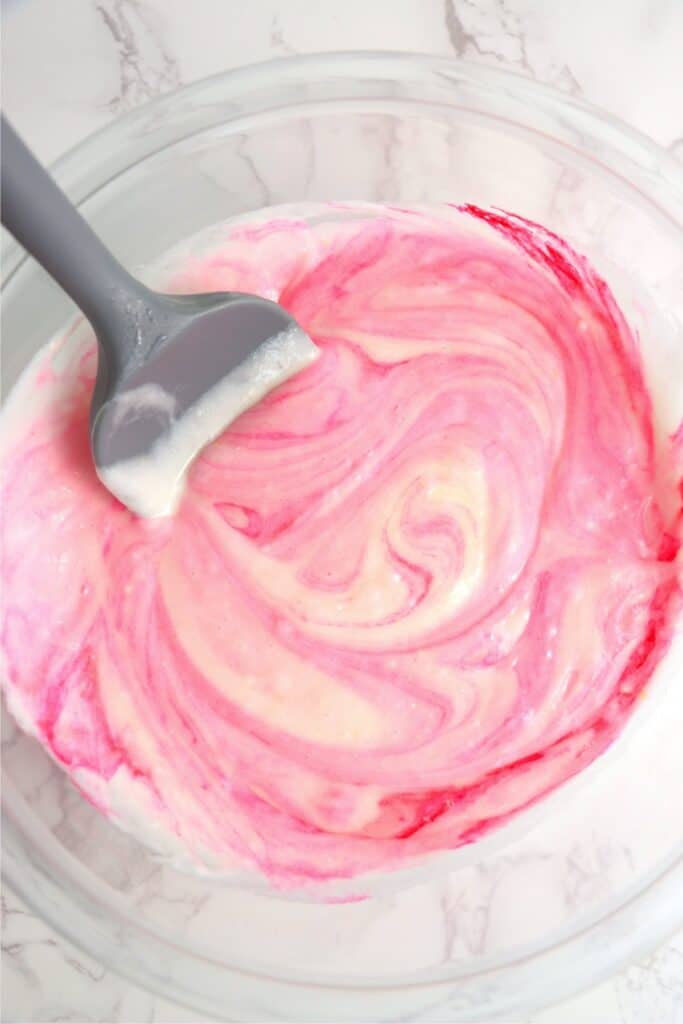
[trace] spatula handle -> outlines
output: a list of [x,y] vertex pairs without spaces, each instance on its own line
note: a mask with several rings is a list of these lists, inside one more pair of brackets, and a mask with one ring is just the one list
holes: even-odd
[[112,314],[112,309],[120,300],[120,291],[136,294],[143,288],[123,268],[103,244],[4,117],[2,115],[0,140],[1,174],[1,203],[2,223],[77,304],[100,334],[99,328],[106,325]]

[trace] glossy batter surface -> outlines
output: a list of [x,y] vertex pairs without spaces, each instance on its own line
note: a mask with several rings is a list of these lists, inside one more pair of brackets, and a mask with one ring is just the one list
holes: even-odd
[[294,215],[225,229],[216,252],[189,260],[172,281],[173,290],[247,289],[281,301],[323,350],[318,361],[237,421],[196,463],[175,518],[144,522],[125,510],[98,482],[88,453],[88,406],[96,363],[91,342],[54,342],[26,374],[4,425],[2,495],[2,644],[10,706],[98,806],[127,827],[174,838],[190,860],[220,869],[253,868],[281,886],[390,868],[427,853],[472,841],[591,762],[617,735],[662,655],[679,613],[680,481],[673,465],[655,464],[652,415],[634,339],[603,281],[559,239],[519,218],[471,209],[428,211],[330,207],[317,225]]

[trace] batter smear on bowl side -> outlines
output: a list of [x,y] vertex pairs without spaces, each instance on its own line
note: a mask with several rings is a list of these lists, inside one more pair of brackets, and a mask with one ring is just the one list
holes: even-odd
[[240,418],[197,459],[176,515],[158,520],[139,520],[98,483],[88,447],[88,406],[96,366],[93,340],[73,332],[51,343],[25,372],[4,414],[2,437],[2,647],[9,707],[101,809],[128,829],[147,819],[195,864],[218,870],[253,870],[281,888],[388,869],[476,839],[584,768],[616,738],[666,649],[681,611],[681,475],[675,447],[656,455],[652,411],[635,339],[604,281],[567,244],[534,223],[474,207],[415,209],[336,204],[299,216],[290,211],[214,230],[212,250],[186,257],[168,284],[172,291],[244,290],[280,301],[321,349],[321,358]]

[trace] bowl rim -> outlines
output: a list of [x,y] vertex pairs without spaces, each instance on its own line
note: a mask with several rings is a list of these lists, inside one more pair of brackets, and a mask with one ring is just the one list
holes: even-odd
[[[417,62],[429,73],[458,74],[461,82],[472,80],[477,88],[487,88],[494,93],[506,85],[517,91],[519,97],[530,96],[537,103],[540,99],[553,108],[558,105],[579,115],[589,126],[607,128],[611,131],[610,144],[620,143],[620,154],[633,163],[640,163],[641,168],[650,169],[650,161],[656,161],[658,170],[675,193],[675,202],[683,204],[683,163],[646,133],[579,96],[561,91],[516,70],[501,68],[453,56],[443,56],[421,51],[359,49],[355,50],[321,51],[268,59],[214,73],[155,96],[96,129],[67,149],[49,164],[50,170],[69,194],[69,179],[81,163],[82,150],[92,149],[105,139],[113,140],[117,134],[128,135],[131,127],[166,109],[173,112],[180,97],[193,98],[215,86],[233,85],[233,93],[239,96],[250,81],[258,82],[269,72],[295,77],[295,71],[306,71],[305,80],[319,72],[341,69],[351,61],[361,70],[365,67],[374,70],[378,64],[385,62],[414,70]],[[77,196],[78,204],[84,202],[121,172],[116,171],[110,178],[99,182],[95,188]],[[20,247],[4,230],[7,254],[18,252],[20,263],[25,257]],[[12,266],[6,274],[3,268],[2,280],[3,286],[16,268]],[[151,156],[167,147],[163,145],[147,154]],[[683,207],[681,205],[679,226],[683,229]]]
[[[475,88],[492,92],[509,91],[515,100],[528,101],[535,107],[574,114],[581,127],[598,135],[607,129],[607,144],[632,167],[656,178],[672,202],[663,209],[683,239],[683,164],[646,134],[580,98],[563,93],[520,73],[456,58],[425,53],[387,50],[351,50],[305,54],[267,60],[213,74],[153,98],[96,130],[65,152],[51,166],[55,176],[78,203],[83,203],[121,173],[121,168],[78,194],[83,153],[91,151],[91,158],[105,140],[110,147],[118,137],[126,139],[136,125],[143,127],[151,117],[173,111],[180,98],[193,101],[219,86],[223,103],[246,92],[250,85],[264,84],[264,76],[313,79],[337,72],[348,78],[351,64],[356,75],[366,70],[376,73],[380,63],[398,73],[420,69],[426,74],[446,75],[451,83],[471,83]],[[226,974],[241,974],[264,980],[276,980],[288,986],[335,991],[380,991],[421,988],[443,988],[460,978],[491,974],[501,978],[522,961],[573,945],[592,925],[575,928],[542,951],[507,958],[490,967],[483,963],[460,973],[452,966],[420,970],[419,977],[409,976],[389,980],[370,976],[330,980],[319,971],[307,976],[274,969],[260,970],[221,962]],[[564,997],[609,975],[618,965],[646,950],[675,930],[683,916],[676,912],[669,895],[679,889],[683,880],[683,861],[674,861],[601,920],[629,921],[635,905],[656,887],[666,886],[666,894],[660,893],[658,904],[667,922],[660,927],[660,938],[647,941],[633,932],[627,950],[614,951],[610,962],[600,967],[585,960],[582,979],[578,971],[562,990]],[[82,940],[67,920],[46,912],[40,902],[3,863],[3,875],[11,887],[58,933],[82,948]],[[3,246],[3,286],[7,285],[28,258],[13,240]],[[132,966],[109,964],[115,971],[166,996],[169,988],[153,984],[141,963],[139,971]],[[132,926],[155,944],[169,947],[168,940],[137,920]],[[191,948],[175,946],[183,957],[210,959]],[[166,143],[145,154],[150,157],[174,143]],[[174,994],[173,998],[188,1006],[187,999]],[[201,127],[183,137],[188,138],[205,130]],[[554,977],[556,991],[563,988]]]

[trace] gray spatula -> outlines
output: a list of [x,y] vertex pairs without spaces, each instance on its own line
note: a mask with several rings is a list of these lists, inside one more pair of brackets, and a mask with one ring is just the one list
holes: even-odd
[[111,255],[3,116],[1,138],[1,192],[3,224],[78,305],[93,326],[98,342],[98,367],[90,414],[91,447],[97,472],[104,485],[133,511],[146,517],[172,513],[182,490],[187,468],[201,449],[273,388],[310,364],[320,352],[291,316],[280,305],[250,294],[163,295],[152,291],[130,275]]

